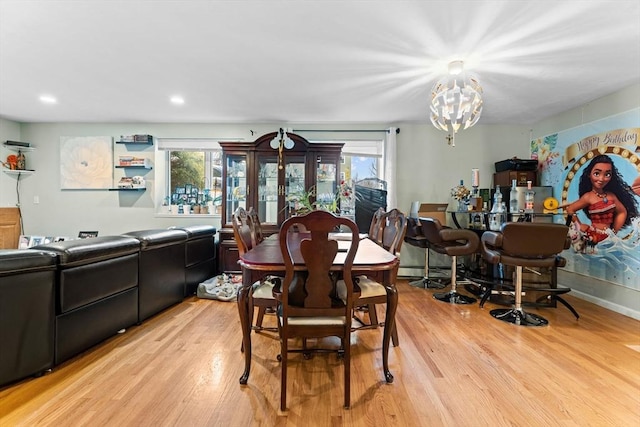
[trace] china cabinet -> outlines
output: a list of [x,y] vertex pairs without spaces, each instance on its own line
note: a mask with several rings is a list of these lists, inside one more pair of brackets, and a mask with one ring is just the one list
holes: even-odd
[[[231,219],[234,212],[239,206],[248,209],[253,207],[258,213],[265,236],[275,233],[284,220],[296,212],[311,189],[314,195],[309,201],[334,200],[338,184],[340,159],[343,143],[311,143],[301,136],[291,133],[283,134],[275,132],[263,135],[253,142],[220,142],[223,151],[222,192],[221,229],[219,235],[220,257],[220,271],[231,272],[239,272],[237,245],[234,240]],[[285,136],[290,139],[284,144]]]

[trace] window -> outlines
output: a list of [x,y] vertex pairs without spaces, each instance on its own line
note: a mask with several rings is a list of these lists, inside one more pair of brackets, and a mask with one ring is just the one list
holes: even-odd
[[168,150],[167,155],[168,175],[166,194],[170,194],[172,204],[179,204],[180,200],[184,204],[212,204],[215,213],[221,204],[222,194],[222,150],[186,151]]
[[165,182],[160,186],[164,193],[161,197],[165,201],[169,200],[171,204],[194,205],[207,205],[209,213],[218,215],[222,200],[222,151],[217,139],[201,138],[158,138],[158,147],[159,153],[163,153],[164,171],[164,178],[156,176]]

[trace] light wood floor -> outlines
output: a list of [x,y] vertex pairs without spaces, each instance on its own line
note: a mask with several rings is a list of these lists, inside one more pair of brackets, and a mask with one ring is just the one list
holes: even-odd
[[242,426],[249,425],[342,426],[640,426],[640,322],[567,295],[581,315],[579,322],[563,307],[532,310],[546,316],[551,325],[543,328],[522,328],[495,320],[488,314],[494,304],[465,306],[451,305],[431,299],[432,290],[417,289],[402,281],[398,284],[400,299],[397,316],[400,346],[391,348],[390,361],[395,383],[385,384],[381,367],[381,329],[360,331],[352,337],[352,408],[343,410],[342,366],[333,354],[322,354],[305,361],[301,355],[290,355],[288,411],[279,412],[280,366],[276,360],[279,344],[266,334],[254,336],[254,363],[248,386],[237,383],[243,368],[236,304],[190,298],[42,376],[0,389],[0,426],[113,426]]

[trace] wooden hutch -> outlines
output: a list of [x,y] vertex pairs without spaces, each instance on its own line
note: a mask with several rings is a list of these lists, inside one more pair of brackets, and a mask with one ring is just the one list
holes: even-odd
[[311,143],[301,136],[280,131],[266,134],[251,142],[220,142],[223,151],[221,228],[219,232],[219,272],[240,272],[238,251],[231,224],[232,213],[239,207],[247,209],[253,207],[258,213],[265,236],[277,233],[281,224],[293,211],[296,196],[314,187],[318,196],[332,197],[335,193],[339,182],[339,167],[343,143]]

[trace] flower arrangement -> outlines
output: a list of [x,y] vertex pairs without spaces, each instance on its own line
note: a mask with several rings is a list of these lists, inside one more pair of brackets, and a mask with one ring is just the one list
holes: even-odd
[[469,197],[471,193],[469,189],[467,188],[461,183],[461,184],[451,189],[451,195],[455,200],[460,201],[466,201]]
[[[318,194],[316,186],[312,186],[308,190],[292,193],[287,200],[293,204],[295,212],[299,214],[306,214],[313,210],[326,210],[330,212],[338,212],[341,201],[350,202],[354,196],[353,188],[345,181],[341,180],[338,186],[335,194],[329,193]],[[310,201],[315,198],[315,201]]]

